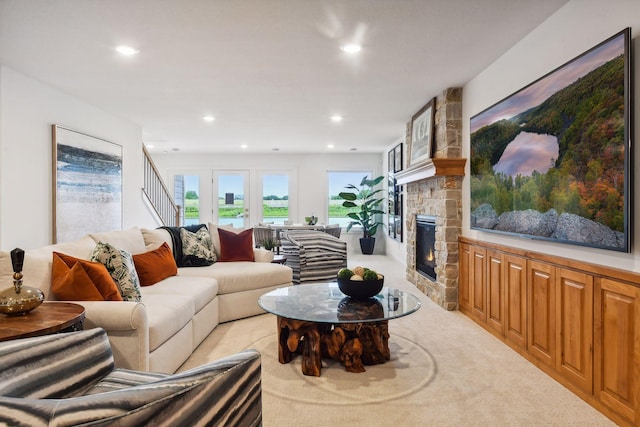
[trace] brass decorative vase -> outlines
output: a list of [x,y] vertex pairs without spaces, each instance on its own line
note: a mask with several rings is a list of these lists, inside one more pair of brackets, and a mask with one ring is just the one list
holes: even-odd
[[11,257],[14,274],[13,275],[13,287],[0,292],[0,313],[8,315],[23,315],[38,307],[44,300],[44,294],[40,289],[22,285],[22,269],[25,252],[21,249],[17,248],[11,251]]

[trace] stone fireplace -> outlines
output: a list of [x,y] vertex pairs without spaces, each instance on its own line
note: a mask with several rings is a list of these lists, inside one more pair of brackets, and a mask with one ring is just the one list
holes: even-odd
[[[462,182],[466,159],[461,159],[462,93],[461,88],[453,88],[445,90],[436,102],[434,136],[434,151],[433,158],[425,163],[409,167],[397,174],[398,183],[404,185],[407,204],[405,221],[407,248],[407,279],[439,305],[448,310],[455,310],[458,306],[458,238],[461,232],[462,218]],[[427,277],[417,269],[416,256],[417,249],[416,240],[417,224],[415,219],[419,216],[428,216],[435,219],[435,264],[433,268],[435,277]],[[411,138],[411,124],[407,124],[406,142]]]

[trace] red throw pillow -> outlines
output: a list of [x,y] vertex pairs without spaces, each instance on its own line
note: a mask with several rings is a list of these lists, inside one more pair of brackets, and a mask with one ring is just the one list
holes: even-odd
[[253,229],[247,229],[237,234],[218,227],[218,231],[220,239],[220,257],[218,261],[226,262],[245,261],[254,261],[253,236]]
[[150,286],[168,277],[177,275],[177,266],[171,250],[165,241],[158,249],[141,254],[133,255],[133,259],[136,271],[137,271],[141,286]]
[[51,286],[51,290],[55,297],[60,300],[93,301],[123,301],[116,284],[103,264],[80,259],[57,252],[53,252],[53,258]]

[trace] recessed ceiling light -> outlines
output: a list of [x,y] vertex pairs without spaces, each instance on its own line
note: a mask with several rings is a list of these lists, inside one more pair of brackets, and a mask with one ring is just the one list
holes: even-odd
[[145,146],[149,149],[153,149],[154,147],[154,145],[152,144],[148,144]]
[[330,117],[333,122],[341,122],[343,119],[343,117],[339,115],[334,115]]
[[172,148],[173,153],[174,152],[177,152],[181,150],[178,148]]
[[361,45],[357,44],[346,44],[341,47],[341,50],[347,53],[352,54],[360,52],[362,48]]
[[278,148],[273,148],[272,151],[273,151],[277,152],[281,150]]
[[134,48],[130,46],[121,45],[116,47],[116,51],[121,54],[125,56],[131,56],[135,55],[139,53],[139,50]]
[[350,148],[350,151],[357,151],[357,148]]
[[336,146],[333,144],[329,144],[328,143],[327,148],[332,149]]
[[246,144],[241,144],[241,146],[240,146],[243,150],[248,148],[248,145]]
[[202,119],[207,122],[213,122],[215,119],[215,117],[210,115],[206,115],[205,117],[204,115]]

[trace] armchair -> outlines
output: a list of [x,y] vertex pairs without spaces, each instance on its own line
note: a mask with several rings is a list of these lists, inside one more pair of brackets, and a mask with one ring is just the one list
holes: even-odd
[[261,426],[261,371],[260,354],[254,350],[247,350],[178,374],[163,374],[116,369],[106,333],[102,328],[10,341],[0,343],[0,425],[58,426],[75,425],[148,425],[193,426],[200,425]]
[[278,245],[275,230],[268,226],[254,226],[253,229],[254,244],[256,248],[263,247],[269,250],[273,248],[266,247],[270,244],[274,247]]
[[335,279],[338,270],[347,266],[347,251],[346,242],[323,231],[290,231],[281,233],[282,252],[287,260],[286,265],[293,269],[293,283],[298,284],[305,282]]

